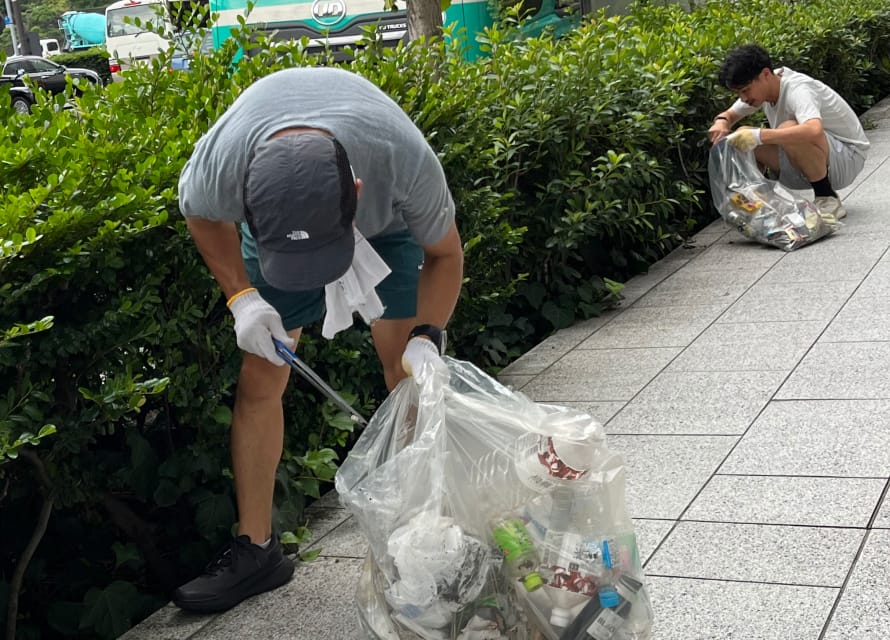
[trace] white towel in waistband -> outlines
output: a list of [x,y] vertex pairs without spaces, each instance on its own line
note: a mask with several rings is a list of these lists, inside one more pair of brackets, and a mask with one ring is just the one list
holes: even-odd
[[354,228],[355,250],[352,264],[343,277],[325,286],[325,299],[326,311],[322,331],[323,338],[331,339],[338,332],[353,325],[353,313],[358,312],[366,323],[370,323],[383,315],[384,307],[374,288],[392,271],[358,230]]

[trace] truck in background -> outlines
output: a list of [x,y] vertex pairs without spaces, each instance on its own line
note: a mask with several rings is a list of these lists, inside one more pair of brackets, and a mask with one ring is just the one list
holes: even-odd
[[53,57],[61,52],[60,46],[58,40],[54,38],[46,38],[44,39],[40,39],[41,55],[46,58]]
[[187,22],[194,17],[196,7],[206,4],[207,0],[118,0],[105,8],[105,44],[110,57],[109,61],[112,73],[116,74],[128,70],[132,65],[146,63],[170,47],[172,38],[184,30],[198,25]]
[[65,37],[65,41],[62,48],[65,52],[70,52],[103,45],[105,41],[105,16],[101,14],[76,11],[67,11],[59,19],[58,24]]
[[163,34],[172,32],[172,26],[167,16],[166,4],[162,0],[118,0],[105,8],[105,25],[106,47],[110,57],[109,61],[112,73],[128,70],[132,64],[145,63],[169,47],[170,43]]
[[[299,40],[304,37],[309,38],[309,51],[327,48],[336,54],[339,49],[353,44],[363,37],[363,29],[369,26],[373,27],[379,40],[393,47],[407,35],[407,21],[405,0],[397,1],[397,10],[385,10],[383,0],[257,0],[248,14],[248,0],[209,0],[210,12],[218,15],[213,28],[214,48],[218,48],[239,25],[239,19],[243,18],[247,24],[272,33],[275,40]],[[582,10],[593,4],[588,0],[521,0],[523,14],[529,16],[522,29],[529,35],[537,35],[549,28],[560,34],[573,28],[579,23]],[[467,59],[477,58],[482,52],[475,36],[496,21],[496,3],[489,0],[453,0],[443,15],[443,24],[456,26],[455,33],[465,41]]]

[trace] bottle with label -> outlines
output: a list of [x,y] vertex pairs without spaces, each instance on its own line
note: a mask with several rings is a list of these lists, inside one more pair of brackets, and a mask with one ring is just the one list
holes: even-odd
[[528,591],[519,579],[512,581],[514,591],[521,608],[543,637],[547,640],[559,640],[559,637],[550,622],[551,601],[546,591],[546,587],[532,591]]
[[520,578],[527,591],[533,591],[539,589],[543,584],[543,579],[538,571],[540,563],[539,556],[524,522],[518,518],[509,518],[495,523],[492,533],[496,543],[504,555],[505,565],[509,575]]
[[613,640],[618,630],[625,622],[630,612],[631,607],[631,603],[623,600],[618,597],[616,592],[614,600],[609,603],[614,605],[603,607],[587,628],[582,640]]
[[597,548],[591,547],[583,537],[571,530],[572,513],[574,508],[574,494],[570,488],[563,486],[552,491],[548,528],[545,536],[543,550],[547,581],[546,590],[552,603],[550,622],[554,627],[563,628],[568,626],[595,593],[597,579],[599,556]]
[[611,640],[618,629],[622,627],[631,615],[638,593],[642,588],[642,584],[631,576],[620,572],[613,567],[611,550],[611,546],[608,540],[603,540],[601,547],[603,568],[597,593],[560,636],[560,640],[588,640],[592,637],[598,640]]
[[[539,425],[540,431],[525,433],[503,446],[494,447],[477,457],[472,457],[469,480],[482,496],[481,510],[491,513],[505,513],[512,512],[558,486],[570,485],[587,477],[596,466],[599,455],[606,452],[600,428],[581,427],[577,416],[556,414],[548,417]],[[576,439],[566,435],[551,436],[547,433],[576,434]]]
[[507,624],[505,615],[501,604],[497,598],[487,598],[482,601],[476,607],[471,618],[466,622],[456,640],[494,640],[507,638]]
[[631,604],[631,608],[626,620],[617,637],[621,640],[647,640],[650,636],[653,618],[652,609],[642,583],[631,575],[622,573],[615,584],[616,589],[621,597]]
[[535,433],[528,433],[517,440],[517,470],[521,481],[527,486],[534,488],[540,492],[548,492],[559,486],[569,485],[588,476],[596,467],[597,460],[603,451],[602,443],[596,440],[574,440]]

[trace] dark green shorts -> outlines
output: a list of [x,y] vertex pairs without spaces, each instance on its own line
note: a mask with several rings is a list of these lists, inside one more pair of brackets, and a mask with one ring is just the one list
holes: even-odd
[[[369,243],[391,269],[391,273],[375,288],[385,308],[383,319],[410,318],[416,316],[417,285],[424,254],[408,231],[368,239]],[[285,329],[289,331],[321,320],[325,314],[324,288],[296,292],[279,290],[268,285],[262,277],[257,259],[256,244],[246,224],[242,224],[242,254],[250,281],[266,301],[270,303],[281,315]]]

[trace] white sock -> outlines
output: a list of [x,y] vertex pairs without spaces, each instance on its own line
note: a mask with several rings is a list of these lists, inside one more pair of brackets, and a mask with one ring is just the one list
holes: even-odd
[[260,547],[266,550],[270,545],[272,540],[271,536],[268,540],[261,544],[256,545]]

